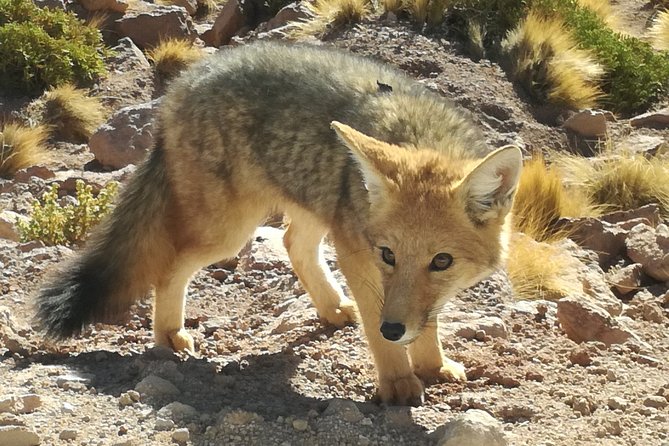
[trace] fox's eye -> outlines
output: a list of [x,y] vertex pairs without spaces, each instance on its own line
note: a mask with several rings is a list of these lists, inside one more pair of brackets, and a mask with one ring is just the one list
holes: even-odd
[[432,260],[429,267],[430,271],[441,271],[445,270],[450,267],[453,261],[453,257],[447,253],[438,253]]
[[391,266],[395,266],[395,255],[392,250],[391,250],[387,247],[381,247],[381,255],[383,262]]

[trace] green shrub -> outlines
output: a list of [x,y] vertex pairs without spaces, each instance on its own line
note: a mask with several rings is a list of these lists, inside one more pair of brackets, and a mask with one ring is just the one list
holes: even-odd
[[52,185],[49,191],[44,194],[41,202],[36,200],[33,204],[32,212],[29,220],[17,223],[20,235],[21,241],[40,240],[49,245],[63,245],[80,244],[86,237],[91,228],[97,224],[111,209],[113,199],[118,189],[118,183],[110,182],[102,189],[97,196],[93,195],[91,186],[86,184],[81,180],[77,180],[76,185],[77,203],[63,206],[58,202],[58,185]]
[[86,84],[105,72],[102,56],[104,50],[99,30],[86,25],[70,13],[38,7],[29,0],[0,0],[0,84],[5,92],[16,91],[33,94],[38,93],[48,87],[55,86],[68,82]]

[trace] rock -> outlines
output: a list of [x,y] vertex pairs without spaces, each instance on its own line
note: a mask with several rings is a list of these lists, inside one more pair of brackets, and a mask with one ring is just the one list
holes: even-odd
[[172,4],[176,6],[178,6],[182,7],[186,10],[188,14],[192,16],[196,13],[197,9],[197,1],[195,0],[174,0]]
[[87,11],[110,11],[122,13],[125,13],[128,8],[129,4],[126,0],[77,0]]
[[134,404],[134,402],[130,396],[126,393],[122,393],[119,398],[119,405],[123,407],[128,406]]
[[222,8],[211,29],[200,36],[206,45],[216,47],[223,45],[227,45],[232,37],[244,27],[248,24],[240,3],[236,0],[228,0]]
[[463,323],[454,331],[456,335],[470,340],[476,338],[477,338],[477,333],[482,332],[486,336],[493,338],[501,338],[506,339],[508,335],[507,327],[501,318],[497,317],[482,317],[482,318]]
[[48,167],[41,165],[34,165],[23,169],[19,169],[14,176],[14,180],[21,183],[29,183],[33,177],[40,178],[46,180],[54,178],[55,174],[53,170]]
[[149,397],[158,398],[176,395],[180,393],[179,389],[175,385],[168,381],[155,375],[149,375],[141,381],[135,386],[135,390],[142,395]]
[[160,100],[155,100],[148,103],[123,108],[114,114],[108,122],[99,127],[89,140],[89,146],[96,158],[103,166],[118,169],[131,164],[138,164],[143,160],[153,144],[153,119]]
[[643,402],[644,406],[651,407],[657,409],[662,409],[668,406],[669,404],[664,396],[652,395],[654,396],[649,396],[645,398]]
[[[635,221],[640,219],[645,220],[645,223],[654,227],[662,222],[659,205],[653,203],[635,209],[629,210],[616,211],[600,216],[599,218],[604,221],[612,224],[623,223],[630,221]],[[632,226],[624,229],[631,229]]]
[[359,423],[364,417],[364,416],[354,401],[336,398],[331,400],[328,406],[324,412],[324,416],[335,416],[350,423]]
[[23,426],[0,426],[0,445],[15,446],[35,446],[40,444],[40,438],[36,433]]
[[573,410],[583,416],[588,416],[592,414],[596,410],[597,406],[590,398],[586,397],[578,397],[573,399],[572,406]]
[[619,344],[623,343],[632,337],[632,333],[628,330],[624,329],[604,310],[596,306],[583,296],[576,295],[564,298],[558,301],[557,317],[563,329],[569,338],[576,342],[597,341],[604,342],[608,347],[612,344]]
[[606,135],[607,131],[607,112],[596,110],[584,110],[576,113],[566,120],[563,127],[585,137],[597,137]]
[[649,158],[654,156],[659,152],[667,151],[666,150],[669,144],[666,139],[660,136],[652,136],[633,133],[624,140],[621,145],[632,154],[639,154]]
[[64,375],[56,376],[56,382],[57,386],[66,390],[84,391],[91,382],[93,375],[87,374],[76,375],[74,374],[68,374]]
[[188,442],[190,438],[190,434],[188,429],[186,428],[179,428],[174,431],[172,435],[172,438],[175,442],[180,443],[184,443]]
[[614,259],[625,253],[625,242],[627,235],[627,231],[613,224],[601,219],[585,217],[587,218],[564,218],[559,220],[556,226],[567,231],[569,238],[574,241],[583,248],[596,252],[599,257],[599,262],[600,266],[605,267]]
[[477,409],[471,409],[466,412],[455,417],[455,418],[436,430],[433,435],[437,440],[439,446],[506,446],[507,442],[502,431],[502,426],[500,422],[494,418],[487,412]]
[[313,17],[313,13],[301,2],[293,2],[284,7],[272,18],[266,22],[265,31],[268,31],[283,27],[290,22],[301,21]]
[[120,71],[122,70],[126,71],[138,68],[149,69],[150,67],[150,63],[144,54],[134,43],[131,38],[125,37],[118,40],[117,45],[112,48],[109,63]]
[[625,411],[629,406],[629,405],[628,401],[621,397],[612,397],[610,398],[609,398],[607,403],[609,408],[613,410],[618,410]]
[[666,225],[660,224],[655,229],[645,224],[638,224],[631,229],[626,241],[627,251],[629,258],[636,262],[641,264],[645,273],[649,276],[659,281],[664,282],[669,281],[669,229]]
[[607,280],[615,290],[619,292],[621,295],[625,295],[639,289],[641,285],[642,269],[642,265],[639,263],[635,263],[616,270],[612,270],[607,273]]
[[73,414],[75,411],[75,406],[70,403],[66,402],[64,402],[61,407],[61,412],[64,414]]
[[589,349],[585,346],[581,345],[571,350],[569,355],[569,359],[572,364],[579,365],[585,367],[589,366],[592,362],[591,354]]
[[154,47],[161,41],[172,38],[193,41],[197,36],[192,20],[184,8],[177,6],[167,6],[144,3],[144,9],[130,11],[115,22],[121,36],[129,37],[138,47],[145,49]]
[[17,226],[17,221],[26,221],[29,219],[25,216],[8,210],[2,210],[0,213],[0,238],[19,242],[20,238]]
[[630,119],[630,124],[634,127],[643,127],[664,128],[669,126],[669,108],[665,108],[658,111],[643,113],[645,114],[638,115]]
[[297,431],[303,432],[304,431],[308,430],[309,426],[308,422],[307,420],[299,419],[295,419],[292,423],[293,428]]
[[73,429],[65,429],[60,432],[59,437],[62,440],[73,440],[77,438],[77,431]]
[[173,429],[175,425],[175,424],[172,420],[168,419],[161,418],[157,418],[155,424],[155,430],[158,431],[168,431]]
[[61,10],[65,12],[66,8],[64,0],[32,0],[36,5],[41,8],[48,8],[54,10]]
[[176,423],[180,423],[193,420],[199,416],[198,411],[193,407],[177,401],[170,403],[163,407],[157,412],[157,416],[166,419],[170,419]]
[[288,268],[290,265],[290,261],[283,243],[283,238],[285,231],[276,228],[268,227],[259,227],[254,234],[251,240],[252,242],[249,249],[240,254],[239,268],[244,271],[257,270],[261,270],[266,271],[271,270]]

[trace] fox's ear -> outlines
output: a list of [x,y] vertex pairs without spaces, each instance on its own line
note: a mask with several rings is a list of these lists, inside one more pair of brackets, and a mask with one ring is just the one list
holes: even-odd
[[494,151],[485,158],[463,179],[458,188],[464,196],[467,213],[474,222],[483,223],[492,218],[502,218],[509,212],[519,180],[522,167],[522,153],[518,147],[509,145]]
[[393,158],[391,147],[386,143],[380,141],[363,134],[344,124],[334,121],[330,125],[347,147],[360,168],[366,187],[370,194],[370,199],[373,204],[383,199],[386,193],[388,185],[387,174],[391,171],[396,170],[397,166]]

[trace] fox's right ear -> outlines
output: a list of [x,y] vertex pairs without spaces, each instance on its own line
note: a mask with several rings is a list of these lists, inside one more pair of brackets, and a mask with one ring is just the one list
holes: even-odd
[[383,173],[393,167],[392,155],[388,153],[387,144],[365,135],[344,124],[334,121],[330,125],[336,132],[339,137],[348,148],[352,156],[358,164],[372,204],[382,202],[386,194],[388,186],[387,176]]

